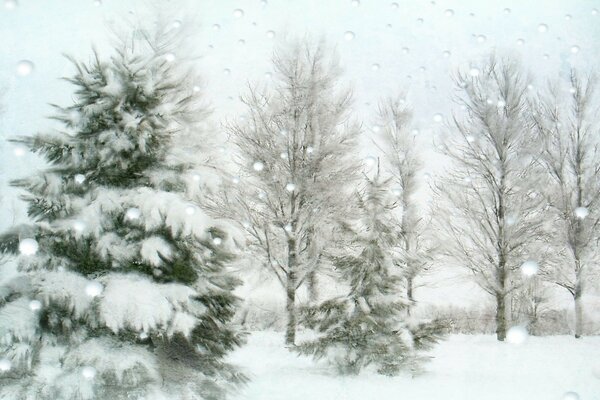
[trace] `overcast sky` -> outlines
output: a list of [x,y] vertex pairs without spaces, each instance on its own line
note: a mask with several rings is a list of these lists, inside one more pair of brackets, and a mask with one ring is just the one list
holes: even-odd
[[[584,69],[599,64],[600,0],[431,1],[427,0],[214,0],[160,2],[175,21],[193,18],[198,34],[193,43],[199,69],[205,81],[206,96],[214,108],[213,121],[217,127],[219,121],[240,111],[239,97],[248,82],[267,80],[273,46],[287,37],[325,37],[339,52],[348,83],[354,87],[356,116],[364,122],[366,139],[371,133],[372,117],[378,98],[406,91],[414,108],[421,141],[430,150],[433,137],[444,129],[443,124],[435,123],[432,116],[439,113],[448,118],[454,106],[451,100],[454,91],[450,74],[458,68],[468,68],[494,50],[501,54],[516,52],[535,77],[537,85],[573,66]],[[87,61],[94,45],[103,55],[110,52],[108,26],[112,22],[143,15],[148,2],[131,0],[0,0],[0,95],[0,134],[2,138],[48,130],[53,125],[46,118],[52,113],[48,103],[70,104],[71,88],[58,78],[72,74],[72,67],[63,54]],[[6,191],[6,179],[27,173],[35,161],[31,155],[16,156],[14,146],[1,143],[0,184],[3,194],[0,228],[12,223],[13,193]],[[29,60],[34,68],[28,76],[19,76],[19,62]],[[427,164],[433,173],[438,157],[427,149]],[[21,207],[17,211],[17,221],[23,217],[23,211]]]

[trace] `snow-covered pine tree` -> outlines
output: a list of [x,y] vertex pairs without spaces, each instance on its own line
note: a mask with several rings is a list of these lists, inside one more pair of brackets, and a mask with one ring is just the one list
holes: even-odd
[[194,181],[191,164],[183,163],[173,143],[205,114],[191,80],[194,75],[184,72],[174,60],[168,33],[156,35],[157,41],[140,31],[110,59],[103,62],[97,54],[90,64],[74,62],[77,72],[69,81],[76,87],[74,105],[57,108],[56,118],[65,126],[62,132],[21,138],[17,140],[45,158],[51,166],[36,175],[15,181],[14,185],[24,189],[31,224],[13,229],[0,237],[0,249],[4,253],[20,253],[19,266],[23,274],[0,287],[0,399],[220,399],[243,377],[222,358],[243,340],[227,323],[234,314],[236,299],[232,293],[238,282],[227,272],[226,265],[231,258],[227,233],[186,198],[188,183]]
[[407,320],[405,311],[409,304],[401,290],[401,276],[394,273],[392,254],[396,239],[395,230],[396,225],[390,212],[394,207],[387,181],[381,180],[378,172],[375,177],[367,180],[365,189],[358,195],[358,207],[361,216],[355,227],[349,226],[356,238],[353,244],[352,254],[336,257],[334,263],[342,279],[348,284],[349,290],[347,294],[326,301],[318,305],[301,308],[301,323],[316,333],[316,339],[305,341],[296,347],[300,353],[310,355],[317,359],[325,358],[337,367],[341,374],[356,374],[369,365],[375,365],[379,374],[397,375],[402,369],[416,374],[425,358],[421,351],[429,349],[443,336],[438,321],[419,322],[414,319]]

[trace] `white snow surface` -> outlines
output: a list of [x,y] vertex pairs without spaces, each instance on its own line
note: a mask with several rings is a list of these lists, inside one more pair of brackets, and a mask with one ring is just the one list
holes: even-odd
[[372,371],[365,371],[357,376],[340,376],[324,361],[314,362],[310,357],[298,356],[284,348],[283,332],[255,332],[248,336],[248,344],[230,355],[230,361],[240,366],[251,379],[250,383],[233,397],[237,400],[364,400],[368,399],[387,400],[508,400],[561,400],[567,392],[576,392],[582,400],[600,400],[600,337],[588,337],[578,340],[568,336],[540,337],[531,337],[521,345],[497,342],[492,335],[453,335],[430,352],[431,361],[425,365],[425,373],[413,378],[409,375],[402,375],[392,378],[379,375]]

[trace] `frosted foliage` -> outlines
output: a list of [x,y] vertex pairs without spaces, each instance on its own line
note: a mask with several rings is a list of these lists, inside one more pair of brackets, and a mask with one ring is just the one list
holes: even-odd
[[328,348],[326,352],[326,356],[329,361],[334,365],[342,365],[350,363],[354,363],[357,361],[358,357],[356,350],[340,345],[335,345]]
[[59,376],[56,382],[53,382],[55,386],[59,391],[58,398],[63,399],[92,400],[96,398],[94,387],[95,385],[93,380],[86,379],[82,376],[81,371],[77,370],[72,372],[65,374]]
[[7,265],[0,265],[0,300],[7,300],[7,298],[11,293],[15,292],[28,290],[29,285],[30,287],[30,282],[28,278],[23,276],[15,276],[13,275],[10,267],[6,268]]
[[144,397],[144,400],[174,400],[173,396],[165,394],[159,387],[153,387],[151,386],[147,388],[147,392]]
[[22,297],[14,301],[7,303],[4,307],[0,308],[0,344],[9,345],[13,340],[24,341],[32,341],[37,332],[38,319],[36,314],[32,311],[29,305],[29,299]]
[[196,317],[188,313],[181,312],[177,312],[174,316],[171,327],[169,329],[168,334],[172,335],[176,333],[182,333],[185,337],[189,337],[194,328],[197,324],[198,321]]
[[62,178],[56,174],[52,173],[45,173],[28,178],[29,184],[30,182],[31,187],[47,195],[52,197],[56,197],[61,195],[64,188],[64,182]]
[[213,220],[204,213],[197,210],[193,215],[189,215],[186,211],[188,203],[182,199],[179,195],[173,193],[159,192],[143,189],[139,189],[138,192],[131,196],[132,203],[137,204],[141,211],[143,221],[146,229],[151,230],[158,228],[166,224],[171,230],[173,234],[180,234],[184,235],[193,234],[198,238],[202,238],[206,237],[206,229],[211,226],[214,226]]
[[159,284],[161,296],[164,296],[167,300],[173,304],[175,311],[186,310],[193,310],[196,315],[203,313],[206,310],[204,306],[199,303],[194,302],[192,298],[201,294],[198,289],[194,290],[189,287],[174,283],[167,284]]
[[62,360],[64,360],[65,352],[66,348],[56,345],[51,346],[45,346],[40,349],[39,358],[39,364],[36,369],[36,374],[39,382],[46,385],[50,386],[59,379],[63,372],[61,365]]
[[55,223],[55,227],[65,232],[70,232],[73,228],[74,221],[81,223],[86,227],[85,235],[92,235],[99,238],[103,233],[103,227],[101,222],[106,220],[106,214],[114,213],[121,210],[121,199],[118,192],[111,190],[106,190],[100,191],[96,190],[90,193],[89,198],[83,198],[73,199],[71,206],[74,212],[78,212],[72,220],[62,220]]
[[15,364],[17,367],[21,367],[31,368],[33,361],[35,347],[25,342],[19,342],[13,344],[9,349],[7,354]]
[[117,342],[109,338],[100,338],[85,341],[76,348],[68,353],[65,359],[65,366],[69,367],[86,366],[94,368],[96,375],[105,378],[114,378],[118,384],[136,385],[147,379],[157,380],[159,377],[158,369],[154,355],[143,348]]
[[48,271],[43,274],[35,275],[32,279],[33,285],[38,288],[39,296],[45,304],[56,303],[61,304],[66,307],[74,313],[75,318],[79,318],[85,315],[89,309],[93,298],[87,294],[86,289],[91,281],[78,274],[67,271]]
[[[94,191],[90,196],[95,200],[89,204],[86,198],[78,201],[85,204],[81,204],[74,200],[72,207],[80,210],[76,221],[81,223],[86,227],[80,234],[84,236],[92,235],[98,239],[97,246],[98,254],[104,259],[111,257],[117,262],[132,259],[142,248],[121,238],[112,232],[106,233],[106,214],[116,214],[121,213],[126,215],[132,209],[131,205],[136,205],[136,218],[128,223],[142,225],[148,232],[166,226],[170,229],[173,235],[193,235],[199,239],[208,238],[207,229],[220,224],[208,216],[199,207],[194,207],[194,214],[186,212],[190,204],[175,193],[157,191],[146,188],[141,188],[130,191],[120,191],[110,190]],[[56,224],[62,231],[73,232],[73,221],[64,220]]]
[[116,75],[114,71],[110,69],[105,69],[106,81],[106,86],[104,86],[101,92],[111,97],[115,97],[120,96],[124,89],[122,84]]
[[122,262],[134,258],[137,254],[137,249],[135,245],[118,236],[118,235],[112,232],[110,232],[99,237],[96,243],[96,250],[99,256],[104,260],[111,259],[114,264],[118,265]]
[[162,264],[162,260],[161,257],[169,259],[171,255],[171,247],[165,240],[160,237],[156,236],[152,236],[144,240],[141,247],[140,253],[143,259],[149,263],[154,266],[158,266]]
[[[105,291],[99,307],[100,317],[107,327],[117,334],[120,330],[129,329],[146,332],[170,326],[178,312],[186,313],[194,308],[192,302],[196,292],[187,286],[176,284],[157,284],[141,276],[129,275],[113,275],[107,279]],[[188,334],[187,327],[182,323],[180,332]]]

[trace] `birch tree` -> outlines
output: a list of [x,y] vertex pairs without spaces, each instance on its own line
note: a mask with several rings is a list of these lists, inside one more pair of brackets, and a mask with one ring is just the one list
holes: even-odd
[[429,268],[432,262],[431,247],[425,236],[427,223],[416,203],[416,196],[419,189],[419,174],[422,168],[422,162],[419,156],[415,136],[411,130],[412,114],[402,97],[385,99],[380,105],[378,114],[379,122],[382,127],[381,136],[378,146],[384,154],[384,160],[391,175],[394,193],[398,196],[395,207],[399,210],[398,245],[394,250],[399,250],[399,255],[395,259],[394,263],[402,273],[406,295],[410,305],[414,304],[414,298],[415,280]]
[[507,330],[507,298],[520,282],[517,272],[522,263],[530,258],[540,256],[533,248],[541,237],[542,219],[539,212],[544,199],[535,189],[536,168],[530,150],[533,133],[528,120],[527,107],[528,79],[517,62],[509,59],[498,60],[492,56],[481,68],[472,68],[466,73],[457,73],[457,83],[461,93],[457,99],[464,111],[464,118],[452,117],[450,138],[443,144],[444,152],[454,164],[445,182],[438,185],[439,215],[437,219],[442,233],[442,253],[459,266],[466,268],[476,283],[494,299],[496,307],[496,332],[498,340],[504,341]]
[[557,83],[551,85],[546,93],[542,94],[535,105],[534,121],[542,148],[540,160],[548,175],[547,193],[556,223],[553,230],[558,256],[547,275],[550,281],[567,290],[574,299],[575,313],[575,338],[583,336],[584,318],[582,299],[587,281],[594,275],[594,266],[598,261],[599,252],[597,248],[600,217],[598,209],[600,202],[600,142],[598,128],[594,120],[597,116],[594,106],[596,82],[593,77],[583,77],[573,70],[569,77],[569,89]]
[[285,291],[287,322],[285,338],[287,344],[294,344],[296,328],[296,295],[298,287],[309,282],[314,286],[316,273],[325,260],[328,247],[332,245],[331,232],[347,208],[345,199],[351,195],[347,185],[354,180],[359,165],[352,161],[360,126],[348,122],[351,91],[340,87],[340,66],[336,57],[329,54],[323,44],[313,45],[299,41],[280,51],[274,56],[275,82],[271,90],[263,91],[254,88],[242,99],[247,108],[247,115],[242,122],[229,126],[229,133],[236,149],[238,174],[214,199],[212,209],[219,215],[235,221],[247,232],[249,250],[257,256],[261,266],[272,273]]

